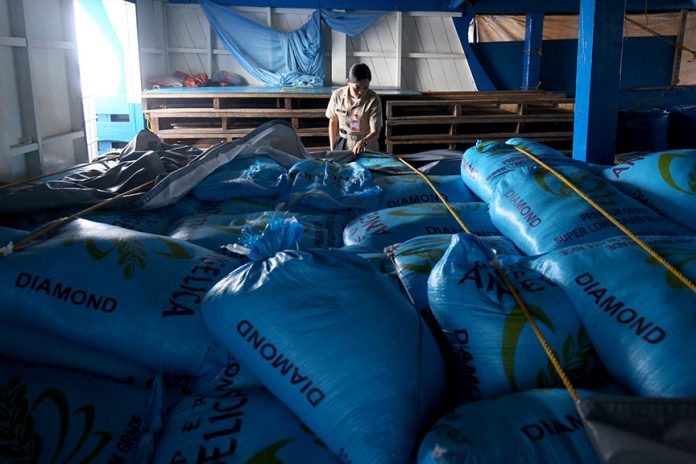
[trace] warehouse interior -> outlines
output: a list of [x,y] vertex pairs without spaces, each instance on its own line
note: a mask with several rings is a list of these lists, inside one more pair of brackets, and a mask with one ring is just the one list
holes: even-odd
[[696,148],[696,0],[188,0],[0,0],[0,463],[351,463],[355,464],[536,463],[696,463]]

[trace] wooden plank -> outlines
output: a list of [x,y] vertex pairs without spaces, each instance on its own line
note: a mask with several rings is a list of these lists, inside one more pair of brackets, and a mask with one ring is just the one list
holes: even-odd
[[233,109],[215,110],[204,108],[192,108],[188,109],[172,108],[168,109],[149,110],[147,112],[151,118],[217,118],[226,117],[249,118],[325,118],[325,109],[318,109],[285,110],[271,109],[245,109],[247,108]]
[[179,92],[177,91],[162,93],[155,93],[143,92],[142,99],[163,99],[176,98],[187,99],[210,98],[217,97],[227,99],[252,98],[304,98],[329,99],[331,94],[297,93],[290,90],[286,92],[271,92],[267,93],[257,92],[230,93],[212,92],[202,91],[193,93],[184,91]]
[[[208,128],[187,128],[185,129],[167,129],[158,131],[157,135],[163,138],[173,138],[177,137],[184,138],[207,138],[234,136],[244,136],[257,128],[242,128],[221,130]],[[305,129],[297,129],[296,132],[300,137],[313,137],[326,136],[328,139],[328,134],[326,128],[307,128]]]
[[456,116],[456,117],[445,115],[421,116],[405,116],[396,118],[388,119],[384,125],[389,126],[420,125],[424,124],[479,123],[506,122],[572,122],[574,117],[573,112],[565,112],[556,114],[524,114],[520,115],[516,114],[486,114],[467,116]]
[[441,100],[391,100],[387,102],[387,107],[430,106],[437,106],[459,104],[474,104],[478,105],[485,104],[514,104],[519,103],[532,104],[550,104],[573,103],[574,99],[565,97],[563,98],[541,98],[537,96],[532,96],[518,95],[520,96],[500,97],[485,96],[480,98],[464,98]]
[[[388,143],[395,144],[421,144],[433,142],[447,143],[451,143],[475,141],[479,139],[505,139],[515,137],[519,135],[513,132],[508,133],[487,133],[459,135],[453,136],[442,134],[429,134],[414,136],[410,135],[404,136],[393,136],[389,138]],[[565,131],[561,132],[532,132],[524,134],[525,137],[534,139],[538,141],[555,140],[570,140],[573,135],[573,131]]]

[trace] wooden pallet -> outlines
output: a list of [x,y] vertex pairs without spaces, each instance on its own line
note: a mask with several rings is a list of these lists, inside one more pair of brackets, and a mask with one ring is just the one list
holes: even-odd
[[328,144],[328,132],[325,111],[330,95],[276,92],[263,93],[253,92],[230,93],[210,92],[183,92],[144,93],[142,98],[143,111],[149,119],[153,131],[166,142],[183,142],[202,147],[222,141],[230,141],[238,139],[249,133],[265,122],[278,119],[285,120],[293,127],[308,149],[325,148]]
[[551,94],[543,92],[515,92],[443,93],[435,97],[431,94],[422,99],[391,101],[386,104],[385,139],[387,151],[391,153],[413,152],[436,148],[465,149],[475,144],[478,139],[499,140],[520,136],[533,139],[567,152],[572,149],[572,138],[574,101],[561,94]]

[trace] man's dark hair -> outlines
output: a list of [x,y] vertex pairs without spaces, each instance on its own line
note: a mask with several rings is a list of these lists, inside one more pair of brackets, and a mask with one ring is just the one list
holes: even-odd
[[348,82],[354,83],[366,79],[371,82],[371,73],[370,69],[366,64],[362,63],[352,65],[350,69],[348,75]]

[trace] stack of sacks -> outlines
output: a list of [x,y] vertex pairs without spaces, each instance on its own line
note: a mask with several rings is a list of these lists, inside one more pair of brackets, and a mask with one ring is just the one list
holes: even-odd
[[577,187],[633,232],[640,235],[682,235],[690,233],[686,229],[668,221],[658,214],[622,193],[592,172],[586,164],[569,159],[543,145],[521,139],[510,139],[507,144],[495,143],[484,143],[466,151],[462,163],[462,174],[464,182],[490,205],[491,221],[505,236],[509,238],[526,254],[534,255],[578,244],[600,240],[622,234],[619,230],[588,203],[545,169],[515,150],[513,146],[519,146],[551,165]]
[[[696,329],[696,294],[628,237],[616,237],[604,241],[576,246],[544,255],[522,263],[524,268],[542,273],[566,293],[583,323],[602,362],[617,381],[637,395],[646,396],[696,397],[696,348],[692,339]],[[696,236],[682,237],[642,237],[647,244],[674,265],[692,282],[696,281]]]
[[[378,209],[383,209],[421,203],[440,203],[440,199],[432,189],[419,175],[383,176],[375,179],[374,183],[382,189]],[[447,202],[473,202],[480,201],[466,186],[459,175],[450,175],[446,176],[427,176]]]
[[[463,464],[524,462],[529,463],[565,463],[590,464],[599,462],[586,433],[572,398],[567,391],[560,389],[536,390],[508,395],[500,398],[461,405],[447,414],[434,425],[424,439],[418,453],[418,464],[452,463]],[[592,392],[580,390],[578,394],[582,397],[592,396]]]
[[236,159],[223,165],[209,175],[194,188],[193,193],[196,198],[203,201],[219,201],[237,198],[251,198],[264,197],[277,198],[287,188],[288,180],[287,170],[277,162],[267,157],[261,156],[252,158]]
[[342,245],[342,232],[345,225],[345,219],[341,216],[332,214],[314,215],[307,215],[277,211],[266,211],[266,212],[237,215],[215,215],[201,214],[184,218],[173,226],[168,235],[173,238],[186,241],[218,252],[222,246],[238,242],[242,237],[242,229],[248,227],[254,232],[261,232],[271,220],[293,217],[303,226],[304,232],[299,244],[301,248],[317,248],[338,247]]
[[[439,203],[423,203],[408,206],[391,208],[368,213],[357,218],[348,223],[343,232],[343,240],[346,245],[360,245],[361,247],[381,250],[385,247],[397,243],[401,243],[409,239],[425,235],[448,234],[463,232],[459,224],[443,204]],[[488,212],[488,208],[484,203],[476,202],[468,203],[451,203],[450,205],[473,234],[481,236],[490,236],[501,234],[492,224]]]
[[[204,303],[204,320],[210,332],[240,360],[265,386],[300,418],[343,462],[378,463],[406,463],[424,427],[437,411],[444,387],[443,361],[432,334],[406,299],[362,258],[337,250],[276,251],[262,244],[258,248],[267,251],[256,256],[256,260],[231,273],[209,292]],[[293,234],[281,229],[295,227],[287,221],[276,230],[271,227],[257,241],[264,242],[273,233]],[[247,248],[254,249],[254,243],[246,243]]]
[[[540,387],[549,387],[562,385],[546,354],[524,315],[505,284],[490,263],[494,257],[514,251],[514,246],[504,237],[488,238],[485,242],[477,237],[461,234],[453,236],[450,246],[432,272],[428,282],[428,294],[431,310],[447,338],[455,380],[455,389],[458,401],[472,401],[497,397],[503,394]],[[552,350],[559,354],[559,361],[573,382],[590,373],[595,361],[595,354],[585,331],[570,302],[561,289],[537,272],[514,263],[507,266],[505,274],[526,305]],[[511,261],[516,257],[504,257]]]
[[184,393],[189,396],[208,397],[227,397],[234,394],[237,390],[244,390],[262,388],[261,384],[246,367],[242,366],[239,362],[232,354],[228,352],[228,358],[222,367],[216,369],[212,369],[200,376],[188,379],[188,382],[182,384],[181,388]]
[[268,197],[259,197],[257,198],[235,198],[221,201],[203,202],[197,213],[211,215],[236,215],[252,213],[259,213],[267,211],[271,211],[275,209],[279,199]]
[[[57,235],[30,247],[0,258],[0,321],[3,326],[35,331],[39,340],[56,340],[57,346],[43,345],[44,351],[55,353],[66,343],[114,356],[158,372],[197,376],[206,371],[221,351],[207,335],[201,316],[201,304],[207,291],[242,262],[182,241],[79,219],[60,230]],[[98,372],[105,366],[95,366]],[[65,359],[67,365],[74,361]]]
[[[423,236],[410,239],[395,247],[393,253],[395,266],[398,276],[404,287],[413,300],[416,307],[420,309],[429,309],[427,282],[433,268],[440,260],[449,246],[452,238],[452,234],[441,234],[429,236]],[[484,237],[480,240],[485,244],[493,246],[496,252],[506,255],[516,255],[520,253],[512,243],[499,237]]]
[[252,464],[276,463],[293,464],[315,463],[320,464],[336,464],[340,462],[314,433],[306,426],[280,401],[269,392],[260,388],[228,390],[221,396],[193,396],[184,398],[169,414],[152,460],[152,464],[168,464],[176,462],[230,462]]
[[83,373],[0,361],[0,431],[0,454],[5,462],[115,462],[131,464],[147,464],[152,455],[155,434],[161,424],[161,391],[157,384],[151,389],[137,388]]
[[587,168],[585,163],[571,159],[552,149],[536,142],[521,138],[512,138],[505,143],[492,141],[480,143],[469,149],[463,154],[461,168],[461,177],[465,184],[480,198],[486,203],[490,203],[497,183],[511,173],[523,167],[533,167],[538,164],[514,148],[517,147],[526,150],[552,167],[565,166],[574,166],[580,168]]
[[381,189],[374,185],[371,174],[368,170],[356,163],[345,164],[323,161],[306,160],[296,163],[289,171],[290,184],[288,192],[284,196],[285,203],[281,208],[285,210],[304,212],[358,212],[374,210],[379,201]]
[[692,213],[696,210],[696,150],[674,150],[666,152],[660,152],[634,158],[624,163],[604,169],[601,175],[626,194],[692,231],[696,232],[696,215]]
[[148,212],[128,211],[98,211],[82,216],[82,218],[96,222],[113,225],[127,229],[153,234],[162,235],[166,233],[170,226],[173,220],[172,215],[159,211]]
[[397,288],[401,289],[400,280],[392,260],[385,252],[364,248],[358,245],[356,246],[350,246],[342,247],[341,250],[347,252],[355,254],[370,263]]

